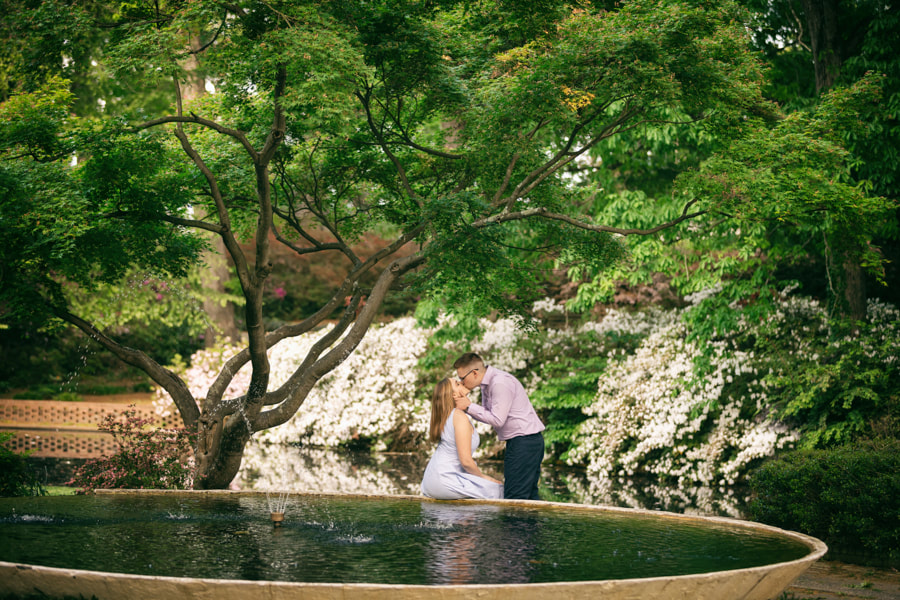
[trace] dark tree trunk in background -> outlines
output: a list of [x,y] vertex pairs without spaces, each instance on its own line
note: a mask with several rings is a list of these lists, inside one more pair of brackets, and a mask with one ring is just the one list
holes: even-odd
[[[847,0],[802,0],[809,35],[815,73],[816,92],[821,93],[828,91],[834,84],[839,76],[844,59],[860,39],[860,27]],[[865,320],[867,313],[867,296],[864,271],[858,259],[848,256],[842,263],[839,297],[834,300],[841,313],[857,321]]]
[[[203,303],[203,309],[209,320],[215,327],[209,327],[206,332],[204,340],[205,348],[215,345],[217,338],[222,337],[237,341],[241,340],[241,333],[236,325],[234,305],[229,302],[221,302],[215,297],[207,295]],[[212,240],[213,250],[204,254],[206,266],[202,273],[201,278],[203,288],[214,292],[218,295],[225,293],[225,283],[231,278],[232,274],[225,256],[225,248],[221,239],[217,236]]]
[[809,33],[815,71],[816,89],[818,93],[828,90],[834,83],[839,74],[843,60],[839,29],[839,10],[840,0],[803,0],[803,6]]
[[857,259],[849,259],[844,262],[843,266],[844,290],[843,288],[844,313],[856,321],[865,321],[867,314],[867,292],[865,282],[865,275],[862,267]]
[[[225,284],[232,276],[225,254],[225,247],[220,237],[215,236],[212,241],[212,250],[204,254],[205,267],[201,274],[202,287],[210,292],[204,296],[203,309],[211,325],[205,332],[204,347],[213,347],[219,338],[229,338],[237,342],[242,338],[236,324],[234,306],[228,302],[223,302],[219,299],[225,294]],[[195,54],[191,54],[183,63],[187,76],[181,90],[183,102],[187,105],[206,94],[206,81]],[[191,44],[195,51],[200,47],[200,40],[194,37]]]

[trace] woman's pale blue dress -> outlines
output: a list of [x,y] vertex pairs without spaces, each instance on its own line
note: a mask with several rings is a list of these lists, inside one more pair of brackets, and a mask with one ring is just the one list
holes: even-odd
[[[422,494],[431,498],[448,500],[468,498],[487,499],[503,499],[503,485],[468,473],[464,470],[458,456],[452,410],[443,428],[440,441],[426,468],[421,487]],[[473,428],[471,449],[473,454],[481,441],[477,431]]]

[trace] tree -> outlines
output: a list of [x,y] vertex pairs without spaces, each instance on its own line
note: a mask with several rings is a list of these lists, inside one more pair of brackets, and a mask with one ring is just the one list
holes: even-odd
[[[586,4],[546,1],[525,12],[512,2],[392,1],[173,2],[125,3],[115,10],[91,13],[92,5],[73,5],[85,27],[99,26],[106,32],[105,67],[122,77],[144,77],[152,87],[169,80],[174,98],[170,112],[113,115],[97,121],[69,118],[71,96],[64,81],[52,78],[5,102],[0,119],[5,161],[0,168],[4,319],[59,320],[81,329],[125,362],[143,370],[171,395],[187,428],[197,433],[195,486],[205,488],[226,487],[239,468],[244,447],[254,433],[286,422],[299,410],[314,384],[354,351],[392,290],[406,286],[449,307],[524,315],[534,295],[534,266],[549,257],[602,269],[623,256],[622,237],[657,234],[721,204],[722,194],[677,196],[659,213],[648,198],[646,225],[619,227],[595,221],[566,173],[606,141],[662,123],[716,137],[722,145],[772,113],[761,97],[762,70],[747,48],[743,13],[730,3],[633,1],[604,10]],[[145,351],[125,347],[85,315],[72,312],[63,281],[89,288],[99,281],[115,281],[135,265],[178,277],[208,245],[203,233],[219,238],[233,263],[245,303],[247,345],[230,360],[199,404],[182,381]],[[316,313],[303,321],[266,330],[262,299],[276,242],[298,254],[337,253],[350,265],[348,275]],[[338,316],[283,386],[270,386],[267,349],[290,337],[316,328]],[[185,58],[198,52],[217,93],[189,103],[184,100]],[[352,242],[373,228],[391,236],[391,244],[368,257],[353,252]],[[240,398],[223,397],[230,379],[246,363],[253,369],[248,387]],[[75,150],[88,159],[72,168],[66,157]],[[252,254],[242,251],[241,239],[253,239]],[[372,273],[377,277],[369,289],[359,283]]]
[[[769,67],[764,93],[789,110],[774,109],[770,119],[747,120],[741,132],[726,136],[709,135],[671,123],[652,124],[632,139],[618,138],[598,147],[590,165],[595,173],[582,179],[583,194],[593,205],[595,219],[625,227],[674,214],[685,194],[722,200],[685,228],[671,228],[656,238],[629,239],[632,260],[597,274],[579,266],[570,276],[587,282],[578,288],[577,308],[610,298],[618,281],[646,284],[662,272],[677,291],[684,295],[708,288],[722,288],[722,293],[708,300],[720,310],[695,313],[710,316],[701,331],[713,332],[742,316],[735,308],[747,306],[758,314],[768,309],[777,290],[805,282],[805,292],[827,298],[833,314],[865,319],[864,276],[883,284],[889,264],[881,248],[890,248],[896,238],[895,174],[896,133],[892,124],[896,94],[895,78],[866,75],[856,67],[854,76],[842,79],[842,85],[817,96],[804,11],[799,2],[743,2],[754,10],[748,23],[755,44],[764,50]],[[876,5],[859,1],[839,21],[860,26],[841,29],[841,56],[846,58],[864,40],[865,56],[857,59],[888,74],[897,71],[885,53],[895,17],[889,10],[865,13]],[[647,151],[640,161],[629,150],[637,146]]]
[[[900,12],[896,6],[867,0],[838,1],[780,0],[773,2],[748,0],[744,3],[754,11],[755,42],[773,66],[769,92],[774,99],[795,110],[804,109],[825,99],[830,90],[851,86],[871,73],[880,73],[881,102],[859,104],[853,108],[867,124],[866,128],[838,129],[827,136],[835,143],[850,151],[851,174],[856,180],[867,183],[874,194],[897,200],[897,158],[900,153],[900,131],[895,118],[900,90],[897,77],[900,67],[893,49],[897,47]],[[837,266],[832,275],[837,296],[834,300],[840,312],[858,321],[865,317],[867,292],[865,268],[850,255],[829,253],[827,258]],[[896,255],[898,219],[887,217],[883,227],[869,230],[871,241],[889,255]]]

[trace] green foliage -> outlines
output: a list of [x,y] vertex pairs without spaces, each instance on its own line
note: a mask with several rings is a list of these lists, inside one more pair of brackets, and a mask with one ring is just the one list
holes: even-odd
[[689,210],[703,212],[688,223],[655,236],[628,238],[629,260],[602,272],[581,268],[571,270],[570,277],[583,282],[571,307],[582,310],[610,298],[616,281],[647,283],[655,273],[666,273],[675,289],[684,294],[721,286],[722,309],[733,314],[718,316],[725,321],[734,319],[732,304],[762,303],[764,308],[778,289],[791,282],[790,271],[805,271],[804,280],[826,282],[819,287],[841,313],[845,284],[841,271],[847,261],[860,263],[874,280],[883,281],[886,260],[871,240],[897,237],[896,202],[871,192],[871,184],[859,179],[861,156],[845,149],[849,139],[857,142],[879,136],[877,126],[864,117],[876,107],[886,85],[882,77],[872,75],[825,95],[812,110],[793,113],[770,125],[749,115],[733,140],[717,134],[714,144],[688,140],[688,150],[681,159],[685,166],[668,187],[662,183],[673,170],[671,146],[681,151],[686,136],[670,125],[668,150],[643,139],[642,146],[651,148],[644,168],[636,169],[613,154],[614,165],[626,170],[631,180],[648,192],[614,189],[615,182],[599,178],[582,190],[594,202],[596,219],[623,227],[649,227],[653,220],[672,219],[693,199]]
[[[760,371],[769,373],[763,378],[769,390],[769,403],[782,419],[802,429],[801,447],[812,448],[839,445],[873,434],[880,424],[900,422],[900,367],[896,352],[900,338],[896,309],[875,315],[877,320],[860,325],[854,332],[854,324],[839,320],[828,320],[820,313],[808,313],[801,309],[794,311],[787,320],[776,319],[762,322],[752,335],[739,342],[751,347],[759,361]],[[878,312],[885,311],[883,304]]]
[[40,385],[31,388],[23,392],[20,392],[13,395],[13,399],[26,400],[48,400],[53,399],[54,396],[60,393],[59,388],[46,385]]
[[64,133],[69,109],[74,97],[69,88],[69,81],[54,77],[45,82],[34,94],[18,94],[0,105],[0,148],[8,148],[12,151],[30,156],[36,160],[48,160],[71,151],[72,147],[70,141],[59,136]]
[[37,475],[27,462],[24,454],[19,454],[9,449],[6,444],[15,434],[11,432],[0,432],[0,496],[4,497],[17,496],[39,496],[47,494]]
[[[536,361],[533,372],[543,381],[529,397],[546,425],[544,433],[545,442],[551,454],[565,461],[568,448],[572,444],[580,424],[587,418],[583,409],[591,404],[596,396],[597,380],[605,367],[607,361],[606,356],[579,352],[580,348],[576,341],[572,339],[572,348],[567,348],[555,356],[556,360],[543,362]],[[549,356],[541,356],[540,359],[549,359]]]
[[135,409],[131,407],[119,415],[108,414],[98,427],[99,431],[111,434],[120,448],[115,454],[87,461],[76,470],[72,478],[66,485],[78,486],[83,494],[101,488],[119,488],[138,489],[149,488],[172,489],[188,489],[191,485],[193,474],[190,460],[194,435],[182,429],[157,429],[152,427],[153,420],[139,417]]
[[[151,269],[155,272],[183,275],[204,245],[200,239],[171,226],[148,219],[124,220],[117,218],[119,211],[127,208],[146,215],[174,211],[185,202],[183,172],[170,161],[165,146],[152,136],[122,136],[121,124],[113,123],[95,129],[91,124],[72,134],[80,140],[80,147],[93,155],[86,168],[73,169],[61,160],[48,161],[36,150],[32,152],[37,158],[15,157],[25,143],[13,135],[5,139],[0,154],[5,160],[0,165],[0,222],[3,228],[0,256],[6,266],[0,299],[4,304],[7,321],[44,323],[67,304],[63,293],[64,281],[74,282],[89,290],[97,283],[117,281],[133,267]],[[15,98],[3,105],[11,111],[5,118],[14,120],[27,118],[26,106],[47,102],[56,105],[61,92],[54,88]],[[56,119],[54,126],[61,130],[70,128],[63,120],[65,111],[49,112],[44,116]]]
[[900,521],[896,518],[900,510],[900,442],[893,440],[843,446],[827,451],[818,450],[793,452],[764,464],[749,479],[754,498],[748,507],[753,520],[783,528],[803,532],[823,540],[829,546],[830,556],[837,559],[881,566],[897,566],[900,562]]

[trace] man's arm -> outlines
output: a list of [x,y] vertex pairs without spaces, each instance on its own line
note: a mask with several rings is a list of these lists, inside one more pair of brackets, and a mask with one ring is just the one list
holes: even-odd
[[496,429],[500,428],[505,424],[511,407],[514,394],[514,390],[512,386],[508,385],[504,382],[497,382],[492,385],[491,392],[491,406],[490,410],[480,405],[468,403],[467,410],[463,409],[471,416],[477,420],[490,425]]

